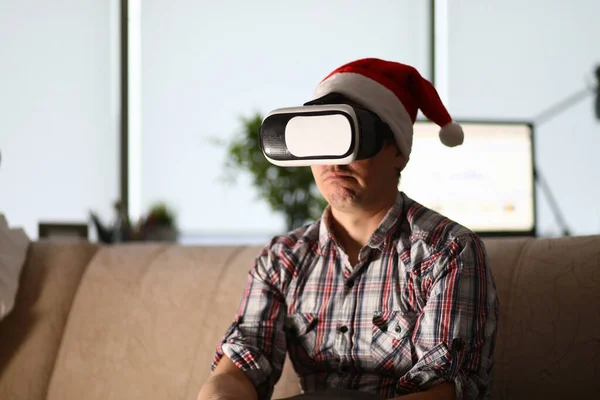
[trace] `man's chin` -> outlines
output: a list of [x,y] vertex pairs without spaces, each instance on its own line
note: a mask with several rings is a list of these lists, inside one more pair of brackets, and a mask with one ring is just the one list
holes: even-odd
[[344,209],[351,208],[359,202],[359,197],[358,192],[347,187],[336,187],[338,188],[331,189],[326,197],[329,204],[334,208],[340,209]]

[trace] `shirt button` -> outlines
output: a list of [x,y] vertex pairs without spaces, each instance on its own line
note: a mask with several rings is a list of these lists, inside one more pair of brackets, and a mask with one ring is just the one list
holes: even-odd
[[459,338],[460,339],[456,339],[456,350],[459,352],[463,350],[464,346],[463,340]]
[[348,331],[348,327],[344,325],[339,327],[337,328],[339,329],[337,329],[339,333],[346,333]]
[[400,325],[396,325],[395,330],[397,333],[401,333],[402,329]]

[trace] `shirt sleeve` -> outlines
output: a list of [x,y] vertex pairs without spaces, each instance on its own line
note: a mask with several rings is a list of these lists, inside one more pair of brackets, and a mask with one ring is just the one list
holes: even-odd
[[455,382],[456,399],[478,399],[486,396],[491,383],[492,359],[496,336],[498,313],[498,302],[494,280],[487,264],[484,245],[476,235],[468,235],[454,240],[439,256],[430,273],[421,279],[422,285],[426,287],[426,302],[418,319],[413,334],[413,341],[418,358],[417,362],[399,381],[398,392],[403,393],[423,390],[445,381]]
[[275,383],[280,379],[286,352],[285,335],[283,329],[286,311],[285,300],[278,288],[280,281],[276,266],[278,258],[269,250],[265,250],[257,258],[253,267],[249,272],[248,279],[236,317],[218,344],[212,365],[213,372],[223,355],[228,356],[235,364],[241,370],[247,375],[256,389],[260,400],[271,398]]

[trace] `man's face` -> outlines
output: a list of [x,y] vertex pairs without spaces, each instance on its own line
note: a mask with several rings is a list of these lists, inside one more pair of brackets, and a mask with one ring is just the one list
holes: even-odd
[[397,192],[398,178],[398,170],[403,168],[406,162],[406,158],[399,154],[396,146],[390,143],[384,145],[378,154],[373,157],[367,159],[356,161],[348,165],[322,166],[311,166],[312,172],[317,186],[324,197],[333,208],[340,210],[348,210],[355,207],[367,208],[371,205],[376,204],[384,195]]

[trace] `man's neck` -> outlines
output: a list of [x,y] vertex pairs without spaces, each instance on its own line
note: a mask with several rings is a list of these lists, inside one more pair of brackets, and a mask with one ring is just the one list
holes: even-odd
[[369,208],[358,207],[354,207],[348,210],[331,209],[332,222],[336,238],[349,257],[350,261],[354,266],[358,261],[358,255],[361,248],[365,246],[391,207],[394,205],[396,198],[389,196],[389,198]]

